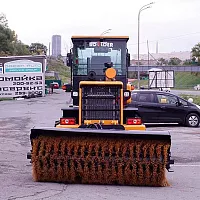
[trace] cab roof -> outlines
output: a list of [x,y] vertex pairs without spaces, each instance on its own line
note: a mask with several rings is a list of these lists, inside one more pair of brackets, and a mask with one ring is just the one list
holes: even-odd
[[79,35],[75,36],[75,35],[71,37],[72,41],[74,39],[125,39],[127,42],[129,40],[129,36],[107,36],[103,35],[97,36],[87,36]]

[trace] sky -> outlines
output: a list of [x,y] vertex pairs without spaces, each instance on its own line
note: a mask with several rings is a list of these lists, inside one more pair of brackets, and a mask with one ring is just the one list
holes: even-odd
[[[52,35],[57,34],[61,35],[62,39],[62,54],[65,55],[71,46],[71,35],[99,35],[106,30],[111,29],[107,35],[126,35],[130,37],[128,44],[129,51],[131,54],[137,54],[138,42],[138,12],[141,7],[152,2],[151,0],[91,0],[58,0],[54,1],[50,0],[36,0],[32,1],[28,0],[0,0],[0,12],[5,14],[10,28],[16,31],[18,37],[23,43],[28,44],[35,42],[39,42],[48,46],[51,41]],[[200,41],[200,0],[155,0],[151,7],[142,11],[140,15],[140,53],[145,55],[148,51],[147,40],[149,45],[149,53],[156,53],[156,45],[158,42],[158,52],[163,53],[186,51],[191,51],[191,48]]]

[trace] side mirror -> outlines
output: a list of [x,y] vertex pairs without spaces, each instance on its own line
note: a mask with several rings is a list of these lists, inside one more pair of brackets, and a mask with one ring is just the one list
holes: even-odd
[[127,67],[131,66],[130,65],[130,55],[131,54],[127,53],[126,58],[127,62],[126,60],[127,64]]
[[180,102],[179,100],[177,103],[176,101],[176,106],[181,106],[182,104],[181,100]]
[[67,53],[67,57],[66,60],[67,58],[66,64],[67,62],[67,66],[72,67],[73,62],[72,57],[72,53]]

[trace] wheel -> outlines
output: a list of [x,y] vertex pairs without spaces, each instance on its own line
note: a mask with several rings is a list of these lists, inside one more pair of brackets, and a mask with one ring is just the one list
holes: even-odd
[[198,127],[200,122],[200,118],[197,114],[193,113],[191,113],[187,115],[186,120],[186,125],[190,127]]

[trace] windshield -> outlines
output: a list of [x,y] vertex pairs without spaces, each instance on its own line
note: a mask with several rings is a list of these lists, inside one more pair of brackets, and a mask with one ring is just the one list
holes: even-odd
[[79,44],[75,45],[75,60],[76,58],[74,69],[74,74],[77,75],[87,75],[89,71],[93,71],[98,75],[103,75],[104,73],[104,63],[111,62],[113,63],[113,67],[117,70],[117,75],[125,75],[126,71],[126,42],[124,41],[116,41],[110,42],[85,42],[83,46]]

